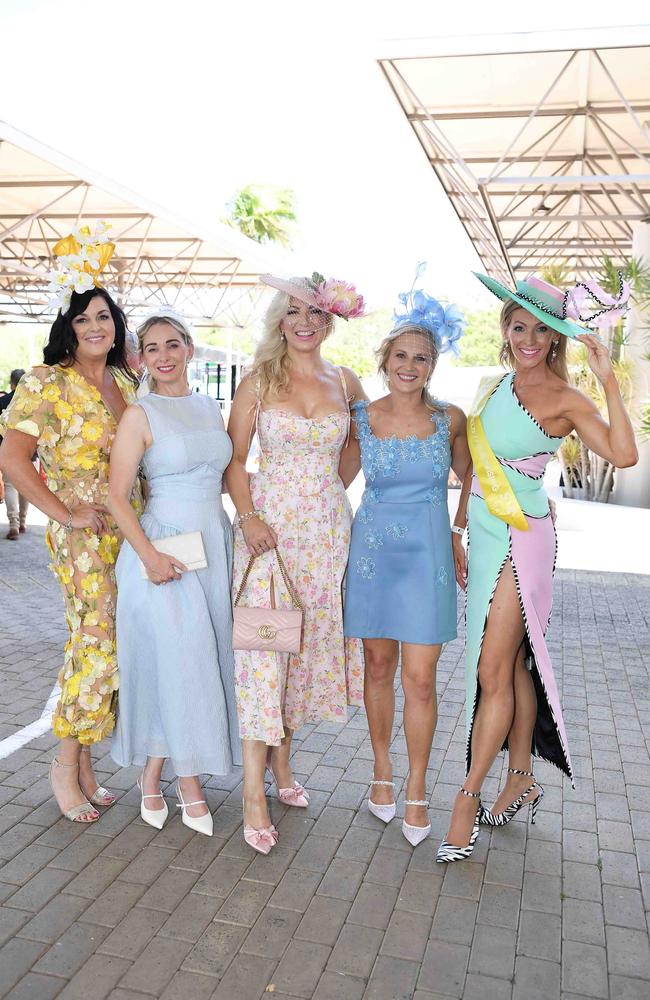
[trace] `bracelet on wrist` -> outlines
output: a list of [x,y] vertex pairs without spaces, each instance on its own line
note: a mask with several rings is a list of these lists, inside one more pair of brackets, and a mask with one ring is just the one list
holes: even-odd
[[465,529],[457,525],[452,525],[451,528],[452,533],[459,535],[462,538],[464,535]]
[[238,516],[238,526],[241,526],[246,521],[254,517],[261,517],[262,511],[256,509],[252,509],[244,514]]
[[71,511],[66,507],[66,509],[68,516],[65,522],[60,522],[64,530],[67,534],[71,533],[73,529],[72,523],[73,515]]

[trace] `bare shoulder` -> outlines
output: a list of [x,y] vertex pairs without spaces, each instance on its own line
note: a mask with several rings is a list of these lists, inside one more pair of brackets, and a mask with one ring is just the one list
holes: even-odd
[[465,426],[466,422],[466,415],[462,409],[455,404],[448,403],[446,409],[451,421],[451,427],[455,430]]
[[232,410],[245,412],[249,410],[253,411],[258,401],[258,385],[259,381],[256,375],[250,373],[243,376],[238,385],[233,398],[233,403]]
[[360,380],[357,374],[353,370],[346,366],[341,366],[339,370],[343,373],[350,402],[356,401],[360,399],[366,399],[366,395]]
[[575,387],[560,380],[560,384],[557,388],[558,396],[558,402],[563,415],[568,415],[578,413],[585,413],[595,411],[597,408],[594,402],[588,398],[585,394]]
[[125,410],[119,422],[120,426],[130,431],[135,431],[140,430],[144,431],[148,430],[148,420],[144,408],[136,402],[129,405]]
[[449,416],[450,426],[452,437],[459,433],[465,433],[465,428],[467,424],[467,417],[464,411],[454,403],[448,403],[446,409]]

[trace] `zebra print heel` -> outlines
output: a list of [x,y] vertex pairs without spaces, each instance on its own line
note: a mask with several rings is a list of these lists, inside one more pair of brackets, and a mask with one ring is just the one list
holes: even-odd
[[479,818],[483,808],[480,801],[480,793],[473,793],[461,787],[460,792],[465,796],[479,799],[479,802],[472,832],[470,836],[468,845],[465,847],[459,847],[451,844],[445,840],[441,844],[438,850],[436,860],[437,863],[449,863],[467,859],[472,855],[474,847],[479,835]]
[[[508,767],[508,773],[534,778],[532,784],[509,806],[502,812],[494,815],[487,807],[482,807],[478,823],[495,827],[500,827],[508,824],[522,807],[527,805],[531,807],[530,817],[531,825],[535,823],[537,810],[544,795],[544,789],[539,783],[535,781],[533,772]],[[539,793],[533,800],[526,801],[529,795],[536,788]]]

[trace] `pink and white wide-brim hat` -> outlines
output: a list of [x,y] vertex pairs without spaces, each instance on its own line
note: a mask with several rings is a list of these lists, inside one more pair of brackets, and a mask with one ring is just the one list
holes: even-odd
[[358,294],[354,285],[343,280],[335,279],[325,279],[321,274],[313,273],[312,278],[302,277],[281,278],[270,274],[259,275],[260,282],[301,301],[321,311],[346,320],[362,316],[364,311],[364,297]]

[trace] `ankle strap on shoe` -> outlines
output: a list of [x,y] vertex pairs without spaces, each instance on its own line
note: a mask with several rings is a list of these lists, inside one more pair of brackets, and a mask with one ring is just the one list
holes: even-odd
[[406,806],[422,806],[429,807],[429,800],[410,800],[406,799],[403,804]]
[[369,783],[372,785],[385,786],[394,787],[395,784],[394,781],[374,779]]
[[512,774],[534,778],[533,772],[508,767],[507,771]]
[[480,798],[480,792],[475,793],[467,790],[461,786],[460,791],[464,796],[475,798]]

